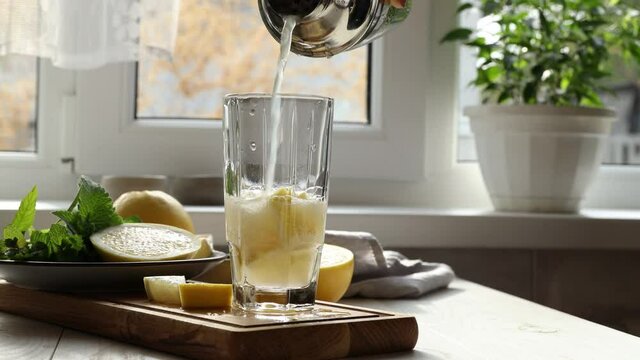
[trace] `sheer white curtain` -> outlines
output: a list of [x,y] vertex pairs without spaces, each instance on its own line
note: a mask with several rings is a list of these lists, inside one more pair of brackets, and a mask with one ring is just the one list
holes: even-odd
[[62,68],[75,69],[95,68],[108,63],[137,60],[139,56],[148,53],[162,57],[170,57],[174,46],[177,30],[180,0],[0,0],[0,55],[17,54],[30,55],[50,58],[54,65]]

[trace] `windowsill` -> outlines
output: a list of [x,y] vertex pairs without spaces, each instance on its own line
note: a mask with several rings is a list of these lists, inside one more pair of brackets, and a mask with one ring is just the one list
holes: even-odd
[[[327,229],[371,232],[387,247],[463,248],[558,249],[640,249],[640,210],[614,210],[592,209],[584,210],[579,214],[552,214],[498,213],[490,210],[470,209],[457,209],[447,210],[394,207],[379,207],[331,206],[329,210]],[[220,206],[188,206],[187,210],[192,214],[196,228],[201,232],[212,233],[218,247],[224,247],[224,208]],[[51,202],[43,201],[38,203],[38,214],[36,218],[36,227],[47,227],[55,218],[49,212],[67,207],[67,202]],[[0,225],[11,221],[19,203],[15,201],[0,201]]]

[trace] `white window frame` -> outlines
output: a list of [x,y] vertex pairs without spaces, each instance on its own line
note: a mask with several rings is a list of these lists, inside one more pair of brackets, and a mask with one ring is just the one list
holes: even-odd
[[53,199],[67,199],[72,196],[75,188],[75,176],[69,171],[71,164],[66,164],[62,161],[71,143],[68,138],[68,125],[62,120],[63,108],[69,104],[65,99],[75,91],[75,77],[73,72],[57,69],[48,60],[40,60],[38,64],[36,143],[36,152],[30,153],[0,152],[0,199],[18,199],[23,197],[34,185],[38,186],[40,194]]
[[[433,136],[427,138],[427,169],[441,181],[441,177],[457,179],[459,189],[475,200],[466,201],[459,196],[437,186],[436,189],[450,195],[445,201],[445,207],[490,207],[487,195],[477,163],[458,161],[458,122],[461,117],[459,104],[461,95],[458,86],[460,47],[452,44],[440,45],[440,39],[457,24],[456,10],[460,2],[456,1],[438,0],[432,2],[433,7],[431,15],[432,36],[430,44],[432,83],[444,83],[448,78],[456,80],[440,91],[431,91],[429,108],[436,114],[435,119],[448,119],[442,122],[438,120],[434,123],[427,119],[427,127],[441,127],[442,132],[433,132]],[[585,196],[582,208],[627,209],[640,209],[640,166],[626,166],[602,165],[592,185]],[[484,196],[478,197],[478,186]],[[438,138],[450,141],[438,143]],[[438,153],[445,156],[429,156]],[[464,189],[473,189],[470,193]]]
[[[221,121],[175,120],[135,120],[135,64],[128,63],[108,66],[98,70],[79,73],[77,81],[78,133],[96,135],[79,137],[75,161],[78,172],[92,174],[161,174],[165,175],[204,174],[223,175],[223,170]],[[372,46],[371,107],[371,125],[334,124],[331,177],[397,180],[417,180],[424,176],[424,126],[427,77],[427,52],[425,46],[414,47],[409,40],[427,32],[425,17],[429,6],[418,0],[415,4],[414,13],[406,23]],[[401,58],[396,54],[411,54]],[[276,59],[272,59],[275,67]]]

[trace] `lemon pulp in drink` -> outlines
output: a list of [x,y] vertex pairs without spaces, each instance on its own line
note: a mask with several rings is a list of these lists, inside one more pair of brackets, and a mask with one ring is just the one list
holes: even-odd
[[304,288],[312,286],[315,291],[315,280],[314,275],[319,265],[321,247],[323,243],[327,204],[325,200],[311,196],[304,192],[297,193],[287,188],[278,188],[269,195],[263,191],[247,192],[241,197],[226,197],[225,203],[227,239],[229,243],[234,265],[232,272],[234,283],[241,286],[248,286],[269,291],[277,291],[281,289]]

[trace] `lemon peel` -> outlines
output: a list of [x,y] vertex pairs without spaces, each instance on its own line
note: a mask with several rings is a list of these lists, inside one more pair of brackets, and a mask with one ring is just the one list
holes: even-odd
[[123,217],[138,216],[144,223],[152,223],[168,225],[178,227],[194,233],[194,227],[193,222],[190,216],[179,201],[164,191],[155,191],[131,191],[123,194],[115,200],[114,205],[117,214]]

